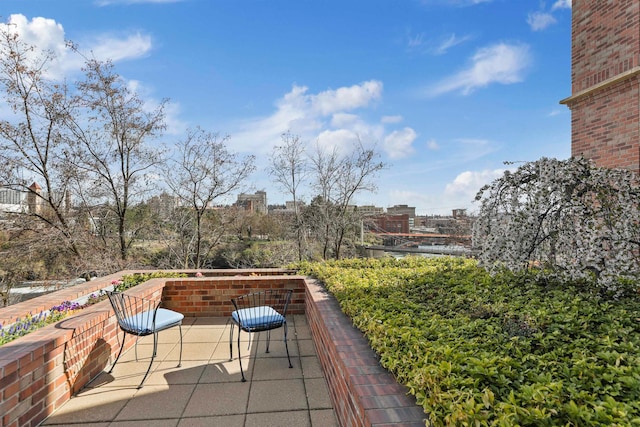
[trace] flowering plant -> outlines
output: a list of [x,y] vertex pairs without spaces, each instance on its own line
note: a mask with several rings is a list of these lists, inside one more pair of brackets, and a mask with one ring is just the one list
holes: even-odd
[[[35,316],[28,315],[21,319],[18,317],[14,323],[4,328],[0,324],[0,346],[16,339],[49,324],[54,323],[60,320],[76,311],[101,301],[106,298],[106,293],[103,289],[94,294],[89,295],[87,302],[82,305],[76,302],[64,301],[58,305],[53,306],[50,309]],[[113,285],[115,291],[121,292],[153,278],[170,277],[186,277],[186,274],[180,273],[169,273],[160,271],[153,273],[126,275],[120,279],[112,280],[111,284]]]
[[628,170],[595,167],[590,161],[578,158],[563,160],[544,158],[537,161],[524,163],[515,171],[506,171],[503,176],[480,190],[475,199],[481,202],[480,212],[473,231],[474,246],[479,250],[479,263],[494,272],[505,267],[512,271],[532,271],[538,274],[593,283],[600,289],[618,295],[636,282],[640,268],[640,179],[636,174]]
[[51,307],[48,311],[39,313],[39,315],[28,315],[21,319],[17,318],[15,322],[6,328],[0,325],[0,345],[7,343],[27,334],[39,328],[58,321],[65,317],[69,314],[82,308],[78,303],[68,301],[64,301],[58,305]]

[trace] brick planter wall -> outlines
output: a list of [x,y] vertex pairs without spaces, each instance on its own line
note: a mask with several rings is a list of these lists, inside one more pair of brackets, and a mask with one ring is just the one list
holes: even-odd
[[358,426],[368,427],[377,426],[424,426],[426,417],[421,407],[417,406],[413,396],[408,396],[408,389],[398,384],[392,374],[380,366],[378,359],[362,333],[354,327],[341,310],[337,301],[316,280],[306,279],[306,314],[311,330],[317,353],[329,386],[329,390],[336,415],[341,425],[345,427]]
[[[189,316],[209,316],[222,317],[230,315],[232,307],[230,299],[235,296],[260,289],[285,288],[294,290],[290,310],[291,314],[306,314],[320,361],[327,379],[334,407],[341,426],[413,426],[424,425],[424,413],[407,394],[407,388],[398,385],[392,375],[379,366],[378,360],[361,333],[355,329],[341,311],[336,300],[314,281],[300,276],[285,276],[283,271],[271,271],[261,276],[236,277],[240,272],[236,270],[234,275],[226,271],[225,277],[210,277],[175,279],[154,279],[128,290],[129,294],[152,299],[162,298],[165,306]],[[102,301],[74,315],[0,347],[0,425],[8,427],[36,426],[109,365],[119,349],[122,336],[108,301]],[[76,299],[57,293],[37,298],[33,305],[48,308],[66,299]],[[73,291],[90,293],[108,285],[111,280],[133,272],[122,272],[99,281],[86,283],[85,289]],[[125,342],[128,348],[134,345],[135,340],[130,339]]]
[[[0,347],[0,412],[1,416],[0,425],[8,427],[36,426],[105,368],[119,349],[121,335],[108,301],[103,301],[85,309],[55,324],[47,326]],[[164,283],[158,278],[129,290],[131,294],[147,298],[160,298]],[[127,340],[126,347],[132,346],[136,340]]]
[[272,275],[270,276],[233,276],[210,278],[166,279],[163,295],[163,307],[178,311],[186,316],[197,317],[228,317],[234,309],[230,299],[241,295],[259,290],[274,289],[293,289],[291,302],[288,310],[288,314],[304,314],[305,278],[301,276],[283,275]]

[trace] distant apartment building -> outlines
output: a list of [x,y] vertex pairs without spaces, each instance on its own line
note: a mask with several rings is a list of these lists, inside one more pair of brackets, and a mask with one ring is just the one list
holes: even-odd
[[248,194],[242,193],[238,195],[237,199],[236,206],[240,207],[247,211],[251,212],[262,213],[267,214],[267,195],[265,191],[258,191],[254,194]]
[[475,218],[468,215],[466,209],[452,209],[452,215],[443,215],[421,216],[416,218],[416,226],[415,230],[418,232],[427,232],[450,235],[470,235],[473,222]]
[[382,207],[378,207],[371,205],[363,205],[357,207],[359,213],[363,215],[364,216],[370,216],[383,215],[384,213],[384,208]]
[[389,233],[410,233],[409,219],[410,221],[408,214],[392,215],[381,215],[368,217],[367,223],[371,231]]
[[153,212],[157,213],[160,217],[164,218],[169,217],[174,214],[175,210],[180,206],[180,200],[176,197],[169,194],[163,191],[161,194],[154,196],[149,199],[147,203]]
[[[5,213],[42,213],[44,205],[43,197],[48,195],[43,194],[41,186],[34,182],[29,186],[27,190],[18,189],[7,187],[0,187],[0,212]],[[69,193],[61,193],[57,195],[64,200],[64,207],[66,210],[70,209],[71,202]]]
[[27,192],[4,187],[0,189],[0,211],[4,213],[19,213],[27,211]]
[[405,204],[406,205],[396,205],[387,208],[387,215],[408,215],[409,221],[409,227],[413,227],[415,223],[415,219],[416,215],[415,213],[416,207],[411,207]]
[[299,212],[303,209],[304,209],[305,205],[304,201],[295,201],[297,202],[291,201],[286,201],[285,204],[285,209],[289,211],[295,211],[296,206],[296,204]]

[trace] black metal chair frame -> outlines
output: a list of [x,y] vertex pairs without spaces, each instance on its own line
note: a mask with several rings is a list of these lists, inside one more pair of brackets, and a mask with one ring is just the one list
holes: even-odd
[[284,341],[289,364],[289,368],[293,368],[288,348],[287,337],[288,328],[286,320],[286,315],[292,294],[292,289],[273,289],[243,295],[231,300],[235,309],[229,320],[231,324],[230,333],[230,361],[233,360],[233,340],[234,326],[238,325],[237,343],[242,382],[246,381],[244,374],[240,350],[240,330],[249,333],[249,346],[252,333],[267,332],[266,353],[269,353],[270,335],[271,330],[282,327],[284,331]]
[[125,339],[128,333],[136,337],[135,349],[137,361],[137,345],[139,337],[153,335],[153,351],[150,363],[138,389],[142,388],[157,354],[158,332],[177,326],[180,330],[180,353],[178,367],[182,366],[181,362],[183,342],[181,325],[184,315],[171,310],[160,308],[162,302],[156,302],[145,298],[137,297],[120,292],[112,292],[108,291],[107,294],[117,319],[119,327],[123,332],[123,336],[121,346],[117,356],[108,373],[112,372],[120,357],[125,346]]

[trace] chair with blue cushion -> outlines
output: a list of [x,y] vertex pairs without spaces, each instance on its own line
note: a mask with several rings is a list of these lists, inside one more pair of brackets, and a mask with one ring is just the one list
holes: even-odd
[[177,326],[180,328],[180,356],[178,367],[181,367],[182,345],[182,335],[181,324],[185,315],[168,309],[160,308],[161,302],[157,302],[143,298],[133,296],[119,292],[107,292],[111,304],[115,313],[120,328],[123,332],[123,337],[120,350],[113,364],[108,372],[112,372],[122,353],[125,346],[125,339],[127,334],[136,336],[136,341],[135,348],[137,361],[137,338],[142,336],[153,335],[154,340],[152,357],[146,372],[138,388],[142,388],[150,370],[157,353],[158,336],[158,332]]
[[270,331],[282,327],[284,331],[284,341],[289,365],[289,369],[293,367],[290,358],[287,341],[287,329],[286,312],[291,299],[292,290],[288,289],[275,289],[247,294],[231,299],[235,309],[231,314],[230,343],[230,360],[233,360],[233,340],[234,326],[238,326],[238,334],[237,338],[238,354],[242,379],[242,383],[246,381],[243,370],[240,352],[240,331],[244,331],[250,334],[265,331],[267,332],[266,348],[266,353],[269,353],[270,335]]

